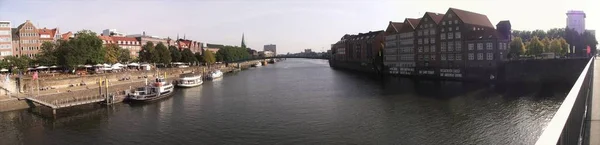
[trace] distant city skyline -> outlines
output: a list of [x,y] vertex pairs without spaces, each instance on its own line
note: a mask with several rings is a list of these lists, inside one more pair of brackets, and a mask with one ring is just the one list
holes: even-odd
[[265,44],[276,44],[278,53],[283,54],[289,52],[294,53],[301,52],[305,49],[312,49],[319,52],[328,50],[332,44],[339,40],[345,34],[354,34],[385,29],[390,21],[400,22],[405,18],[419,18],[426,12],[434,12],[443,13],[450,7],[462,9],[487,15],[494,25],[502,20],[510,20],[514,30],[527,30],[561,28],[566,27],[566,14],[568,10],[583,10],[586,14],[586,29],[598,30],[600,23],[600,10],[596,10],[592,1],[580,0],[556,0],[552,1],[538,0],[525,1],[511,0],[483,0],[479,1],[467,0],[446,1],[442,0],[413,0],[399,1],[377,0],[370,1],[348,0],[318,1],[314,0],[298,1],[251,0],[243,1],[239,0],[178,1],[107,1],[16,1],[0,0],[0,21],[11,21],[13,28],[30,19],[35,25],[41,28],[59,28],[61,33],[71,31],[75,32],[83,29],[91,30],[99,34],[106,29],[116,29],[120,32],[128,34],[140,34],[145,31],[147,35],[175,38],[178,34],[192,40],[208,43],[230,45],[240,45],[242,33],[245,34],[246,46],[259,51]]

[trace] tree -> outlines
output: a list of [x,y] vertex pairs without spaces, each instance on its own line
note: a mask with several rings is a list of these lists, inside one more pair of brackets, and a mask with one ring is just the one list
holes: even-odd
[[594,54],[595,54],[597,48],[598,42],[596,39],[595,35],[587,31],[582,34],[583,39],[582,37],[583,41],[584,40],[585,47],[589,46],[591,49],[591,53]]
[[121,49],[119,50],[119,54],[118,61],[120,62],[127,63],[125,62],[129,62],[133,59],[131,59],[130,51],[126,49]]
[[556,39],[553,39],[548,47],[548,51],[546,52],[551,52],[556,54],[560,54],[561,53],[563,48],[562,47],[560,40]]
[[106,45],[104,48],[106,52],[105,57],[105,62],[113,64],[119,61],[120,53],[121,48],[116,44],[108,44],[110,45]]
[[201,54],[200,52],[196,52],[195,54],[194,52],[194,56],[196,59],[197,60],[200,62],[204,62],[203,53]]
[[202,59],[203,58],[204,60],[203,61],[208,64],[212,64],[216,62],[216,58],[214,53],[213,55],[213,52],[206,50],[203,53]]
[[158,62],[167,65],[165,64],[170,64],[171,60],[172,60],[170,52],[166,46],[161,42],[159,42],[155,47],[158,58],[159,56],[159,60]]
[[147,42],[143,47],[142,45],[142,49],[139,53],[140,61],[151,63],[156,63],[160,61],[160,56],[158,55],[154,45],[152,42]]
[[[541,40],[541,41],[544,45],[542,53],[543,52],[550,52],[550,46],[551,40],[548,38],[546,37]],[[542,38],[541,36],[540,38]]]
[[225,46],[217,51],[216,56],[216,60],[219,61],[233,61],[245,59],[249,58],[250,55],[249,54],[245,48],[243,48],[235,46]]
[[561,55],[565,55],[567,53],[569,45],[565,39],[563,38],[558,38],[560,39],[556,39],[558,40],[560,44],[562,49],[561,50],[559,53]]
[[535,37],[533,37],[529,44],[526,46],[527,50],[527,54],[532,55],[541,55],[539,54],[543,53],[544,45],[539,39],[536,35]]
[[174,46],[169,46],[170,54],[171,54],[172,62],[177,62],[181,61],[182,57],[182,55],[178,48]]
[[25,56],[18,57],[12,56],[8,56],[3,59],[8,63],[9,66],[17,68],[15,69],[22,72],[26,71],[29,65],[30,61],[29,57]]
[[509,55],[512,57],[517,57],[524,54],[525,52],[525,48],[522,39],[520,37],[516,37],[510,42],[509,46],[510,45]]
[[197,62],[196,58],[195,58],[193,53],[192,53],[190,49],[184,49],[182,52],[182,61],[185,62],[191,63],[196,62]]
[[102,41],[97,37],[95,33],[88,30],[82,30],[76,33],[76,37],[68,41],[59,41],[58,46],[55,53],[58,61],[58,64],[70,69],[74,69],[78,65],[87,64],[91,64],[104,63],[105,57],[105,51],[102,46]]
[[56,56],[56,50],[57,44],[56,44],[49,42],[45,41],[47,42],[43,42],[41,46],[41,50],[39,54],[36,58],[35,62],[40,65],[45,65],[47,66],[59,64]]

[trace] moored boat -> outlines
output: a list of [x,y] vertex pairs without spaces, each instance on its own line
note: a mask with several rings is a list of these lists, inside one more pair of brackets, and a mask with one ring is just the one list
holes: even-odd
[[223,74],[220,70],[216,70],[214,71],[210,74],[210,78],[213,79],[221,78],[223,75]]
[[262,65],[262,64],[259,60],[257,63],[253,64],[252,65],[252,66],[257,67],[263,66]]
[[154,82],[143,87],[138,88],[132,93],[127,96],[127,100],[129,101],[136,102],[143,102],[156,100],[168,97],[173,96],[174,88],[173,84],[167,82],[165,78],[161,77],[155,79],[155,82]]
[[199,74],[187,73],[186,74],[182,74],[176,84],[177,84],[178,87],[193,87],[200,86],[203,82],[202,77],[203,76]]

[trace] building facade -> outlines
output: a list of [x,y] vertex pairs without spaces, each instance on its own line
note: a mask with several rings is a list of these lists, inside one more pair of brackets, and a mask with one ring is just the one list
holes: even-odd
[[579,33],[580,34],[584,33],[585,31],[585,21],[586,15],[583,11],[571,10],[566,13],[567,17],[567,25],[566,23],[567,28],[572,29],[573,29]]
[[21,24],[16,28],[12,30],[13,32],[13,42],[17,42],[18,43],[13,43],[13,55],[17,57],[26,56],[30,57],[31,58],[35,58],[39,51],[41,43],[39,33],[39,31],[33,24],[30,20],[27,20],[27,21]]
[[268,45],[264,45],[263,50],[264,51],[270,51],[276,54],[277,54],[276,51],[277,53],[276,49],[276,45],[274,44],[266,44]]
[[386,68],[389,68],[389,73],[393,74],[397,74],[398,72],[399,71],[395,68],[399,65],[399,38],[399,30],[403,27],[403,23],[390,21],[386,30],[385,33],[384,41],[385,45],[383,51],[383,63]]
[[119,46],[120,48],[129,50],[131,58],[137,58],[141,49],[141,43],[135,38],[130,37],[106,36],[99,36],[99,37],[102,41],[104,46],[112,44],[115,44]]
[[195,41],[184,39],[178,39],[176,43],[180,51],[184,50],[185,49],[190,49],[192,53],[198,53],[202,54],[202,43]]
[[9,21],[0,21],[0,59],[2,59],[7,56],[11,56],[12,54],[13,45],[12,42],[12,35],[11,22]]
[[127,35],[124,33],[119,32],[115,29],[106,29],[102,31],[101,35],[104,36],[111,36],[124,37]]
[[59,30],[58,28],[51,29],[43,28],[38,30],[39,34],[39,37],[40,43],[47,42],[51,42],[53,43],[60,39],[61,39],[62,36],[60,35]]
[[351,35],[347,34],[342,37],[338,42],[332,45],[332,55],[330,61],[330,66],[337,68],[344,68],[368,72],[374,72],[381,71],[383,64],[381,53],[382,53],[383,49],[385,33],[382,29],[379,31],[373,31],[366,33],[360,33],[357,35]]
[[439,52],[438,48],[440,47],[438,39],[439,35],[437,27],[444,15],[439,13],[426,12],[424,16],[421,19],[419,23],[415,28],[414,43],[416,48],[415,52],[416,56],[416,71],[418,75],[429,76],[435,76],[437,69],[439,66]]
[[415,72],[416,63],[415,60],[415,51],[416,49],[414,41],[415,33],[414,33],[416,26],[418,26],[420,21],[420,17],[419,19],[406,18],[403,27],[399,31],[398,37],[399,41],[398,62],[397,70],[399,75],[413,75]]

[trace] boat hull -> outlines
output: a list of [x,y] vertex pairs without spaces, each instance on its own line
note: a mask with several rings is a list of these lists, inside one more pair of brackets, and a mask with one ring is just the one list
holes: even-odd
[[171,97],[174,93],[174,89],[169,90],[171,91],[160,93],[162,94],[155,97],[145,98],[136,98],[135,96],[131,96],[131,95],[127,97],[126,101],[133,103],[150,102],[167,98]]
[[204,83],[202,82],[194,84],[177,84],[177,87],[186,88],[196,87],[201,85]]

